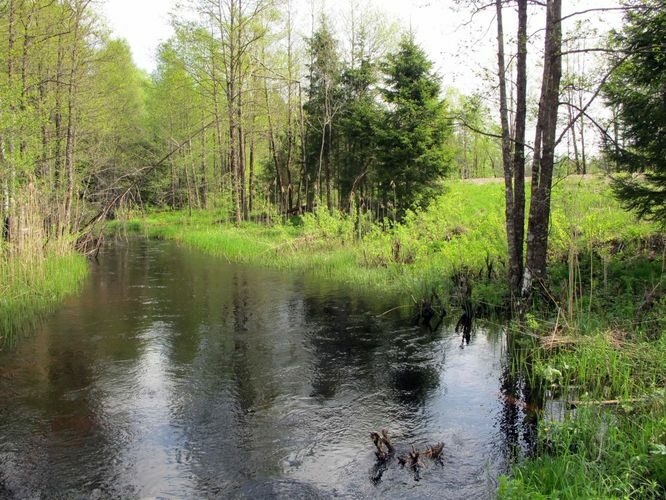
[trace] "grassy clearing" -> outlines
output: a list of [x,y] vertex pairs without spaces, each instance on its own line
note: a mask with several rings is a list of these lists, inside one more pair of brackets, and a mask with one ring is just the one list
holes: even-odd
[[[536,456],[516,462],[509,477],[502,479],[498,495],[505,498],[658,498],[666,493],[666,291],[664,268],[664,235],[656,225],[636,220],[633,215],[622,210],[603,180],[563,180],[554,186],[550,247],[550,299],[543,300],[517,331],[514,367],[533,386],[539,386],[557,397],[584,402],[561,422],[541,418]],[[323,212],[269,227],[257,224],[229,225],[222,213],[199,212],[189,216],[180,212],[158,212],[121,224],[125,228],[144,232],[150,236],[172,239],[230,260],[309,272],[376,292],[395,294],[403,303],[428,294],[434,288],[449,301],[454,290],[452,276],[462,272],[474,280],[473,301],[489,310],[504,303],[505,245],[502,184],[447,184],[445,191],[425,212],[408,214],[404,224],[379,226],[369,221]],[[607,405],[597,404],[611,399],[618,403]]]
[[77,289],[87,273],[87,263],[84,257],[73,253],[62,255],[53,253],[43,257],[0,259],[0,347],[14,341],[18,335],[34,327],[42,316],[52,310],[65,297]]

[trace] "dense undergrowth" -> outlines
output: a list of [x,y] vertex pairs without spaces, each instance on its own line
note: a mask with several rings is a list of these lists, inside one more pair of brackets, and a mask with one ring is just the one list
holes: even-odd
[[85,257],[73,252],[65,253],[55,251],[43,256],[34,255],[8,259],[0,257],[0,348],[13,342],[18,335],[33,328],[43,315],[51,311],[68,295],[76,291],[87,273],[87,263]]
[[[511,327],[516,331],[513,367],[531,385],[556,398],[578,401],[577,409],[560,418],[544,414],[540,420],[535,454],[516,461],[509,476],[501,480],[499,495],[508,498],[657,498],[666,493],[666,285],[664,277],[664,236],[657,225],[640,221],[620,208],[604,180],[562,180],[554,186],[549,259],[550,280],[547,291],[540,295],[523,324]],[[495,311],[505,305],[505,244],[502,184],[450,183],[425,212],[408,214],[403,224],[377,223],[322,211],[278,223],[246,223],[238,227],[228,223],[221,212],[150,212],[114,225],[119,229],[140,231],[152,237],[171,239],[233,261],[311,272],[377,293],[393,294],[405,306],[435,290],[450,303],[455,290],[455,277],[464,274],[473,281],[472,299],[478,311]]]

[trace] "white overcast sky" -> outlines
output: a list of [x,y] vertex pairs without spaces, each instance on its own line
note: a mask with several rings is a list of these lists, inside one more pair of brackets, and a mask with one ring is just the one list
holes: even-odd
[[[435,62],[437,70],[448,86],[455,86],[467,94],[485,85],[478,77],[485,69],[494,70],[495,58],[495,28],[491,11],[475,18],[471,24],[466,24],[470,19],[470,9],[455,7],[453,0],[361,0],[359,5],[371,5],[385,12],[388,17],[397,21],[407,30],[411,25],[417,39]],[[172,32],[169,22],[170,13],[174,12],[177,0],[102,0],[103,12],[114,36],[126,39],[130,44],[136,64],[148,72],[155,70],[155,53],[160,42],[168,39]],[[565,13],[600,7],[615,6],[617,0],[565,0]],[[340,18],[348,11],[350,0],[314,0],[333,16]],[[309,33],[310,0],[293,0],[294,8],[299,11],[300,25],[296,27],[303,34]],[[588,18],[600,29],[618,25],[621,18],[617,13],[596,14],[579,17],[579,19]],[[505,17],[507,24],[516,16],[507,10]],[[542,22],[543,14],[539,14],[537,19]],[[567,21],[570,28],[575,21]]]

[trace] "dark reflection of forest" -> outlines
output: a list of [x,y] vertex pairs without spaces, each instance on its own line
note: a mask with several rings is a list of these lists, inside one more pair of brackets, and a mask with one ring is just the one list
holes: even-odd
[[[498,335],[478,334],[463,351],[448,325],[433,333],[412,325],[408,316],[376,314],[391,308],[378,297],[367,297],[318,280],[225,263],[169,243],[132,239],[116,243],[104,252],[81,296],[74,298],[41,329],[0,360],[0,489],[20,497],[49,492],[84,494],[94,491],[113,496],[207,496],[277,494],[312,496],[316,491],[361,491],[363,495],[396,494],[395,485],[405,484],[398,471],[388,470],[379,486],[368,481],[373,462],[367,432],[388,425],[404,442],[445,439],[459,472],[444,468],[418,491],[427,495],[446,485],[459,483],[461,495],[485,488],[478,468],[500,463],[521,443],[522,416],[499,402],[498,393],[516,389],[502,369]],[[491,406],[485,413],[477,410],[488,401]],[[502,455],[485,455],[499,449]]]

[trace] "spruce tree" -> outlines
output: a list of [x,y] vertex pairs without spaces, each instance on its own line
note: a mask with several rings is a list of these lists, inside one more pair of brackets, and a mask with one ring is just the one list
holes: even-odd
[[666,2],[662,0],[637,0],[632,3],[632,9],[627,11],[627,22],[622,31],[614,35],[613,40],[618,57],[626,58],[614,73],[605,88],[605,95],[609,106],[617,111],[618,129],[622,131],[621,139],[608,137],[606,150],[618,169],[624,172],[641,175],[619,177],[613,182],[616,193],[629,209],[635,210],[639,216],[666,222],[666,53],[664,47],[666,36]]
[[377,176],[380,183],[380,193],[385,204],[393,209],[397,219],[401,219],[407,210],[422,206],[434,195],[438,181],[448,168],[451,159],[444,145],[451,133],[451,129],[445,117],[445,104],[440,98],[441,83],[432,70],[433,63],[428,59],[424,51],[416,43],[412,35],[407,35],[402,40],[397,52],[388,56],[383,68],[386,76],[385,87],[382,92],[388,107],[381,133],[381,159]]
[[340,63],[337,43],[327,18],[323,16],[319,28],[308,41],[310,58],[308,99],[304,106],[307,123],[306,152],[306,166],[309,183],[314,189],[309,189],[308,204],[310,209],[315,202],[320,203],[325,200],[327,208],[332,209],[332,191],[333,167],[332,162],[335,121],[340,105],[339,85],[340,75]]
[[354,198],[358,202],[367,197],[377,160],[378,150],[378,135],[383,115],[383,110],[379,102],[376,87],[376,68],[369,60],[363,59],[357,68],[347,68],[342,74],[342,102],[338,130],[339,151],[338,155],[340,192],[343,210],[349,209]]

